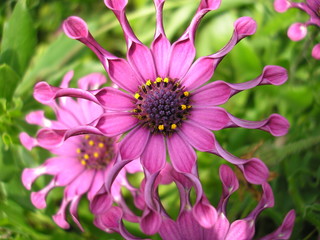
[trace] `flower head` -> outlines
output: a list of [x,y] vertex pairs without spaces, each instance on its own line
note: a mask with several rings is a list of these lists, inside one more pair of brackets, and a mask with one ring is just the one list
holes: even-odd
[[[46,160],[43,164],[35,168],[28,168],[23,170],[22,177],[22,181],[25,187],[30,191],[33,182],[40,176],[46,174],[54,176],[49,184],[41,190],[31,194],[31,202],[38,208],[46,208],[46,196],[54,187],[65,187],[63,199],[59,211],[53,217],[54,221],[62,228],[68,228],[69,224],[66,220],[66,208],[70,203],[70,212],[73,219],[82,230],[82,228],[78,220],[77,211],[78,203],[85,193],[90,201],[95,196],[104,184],[104,180],[117,158],[119,159],[117,137],[107,137],[102,135],[92,134],[88,134],[74,137],[67,140],[62,144],[58,146],[54,145],[56,135],[71,127],[78,126],[89,123],[101,115],[105,110],[95,103],[81,99],[75,101],[70,98],[62,98],[59,103],[51,102],[50,105],[55,112],[58,120],[50,120],[44,117],[44,111],[35,111],[27,115],[26,119],[28,123],[39,125],[44,128],[37,133],[45,143],[46,142],[45,146],[25,133],[21,133],[20,138],[24,146],[30,150],[36,146],[41,146],[50,150],[55,156]],[[125,175],[125,171],[137,171],[137,168],[132,165],[128,165],[118,176],[111,189],[111,193],[104,198],[105,201],[103,206],[106,208],[110,207],[113,201],[119,201],[121,197],[120,190],[120,186],[126,186],[130,187]],[[80,88],[87,90],[97,88],[106,81],[105,77],[101,74],[95,73],[86,76],[79,80],[78,84]],[[65,75],[61,87],[67,87],[73,75],[73,71]]]
[[[299,41],[304,38],[307,34],[307,28],[310,24],[320,28],[320,0],[307,0],[304,2],[293,2],[289,0],[274,0],[274,7],[277,12],[284,12],[291,8],[297,8],[305,12],[309,15],[309,20],[304,23],[293,23],[289,28],[287,33],[289,38],[293,41]],[[312,51],[312,57],[318,60],[320,60],[319,44],[316,44]]]
[[125,13],[127,1],[107,0],[104,4],[114,12],[122,27],[127,45],[127,59],[119,58],[108,52],[99,45],[92,36],[86,24],[81,18],[73,16],[65,20],[63,27],[66,34],[71,38],[79,40],[90,48],[99,58],[113,82],[125,91],[107,87],[94,91],[83,91],[79,89],[68,89],[51,87],[45,83],[39,83],[36,87],[36,97],[44,102],[49,102],[56,98],[63,96],[70,96],[84,98],[99,104],[104,108],[110,111],[104,113],[100,118],[86,126],[56,134],[58,144],[68,137],[79,133],[99,131],[106,136],[111,137],[128,132],[121,141],[119,148],[122,159],[127,160],[141,158],[142,165],[149,174],[155,174],[165,167],[167,151],[175,170],[185,173],[195,173],[196,159],[195,149],[214,153],[237,165],[244,173],[249,182],[256,183],[263,183],[268,176],[268,169],[259,159],[253,158],[248,160],[240,159],[225,151],[216,140],[212,131],[233,127],[242,127],[252,129],[259,129],[269,132],[275,136],[280,136],[286,134],[289,126],[288,120],[275,113],[265,120],[256,122],[239,119],[217,106],[226,103],[230,97],[244,90],[265,84],[279,85],[284,83],[287,79],[287,73],[284,68],[277,66],[266,66],[263,70],[262,74],[249,82],[234,84],[218,81],[206,84],[214,73],[217,66],[239,41],[256,32],[256,22],[249,17],[242,17],[235,21],[233,35],[230,41],[219,51],[211,55],[200,58],[194,61],[196,51],[194,44],[196,31],[200,21],[206,13],[219,7],[221,0],[201,0],[195,15],[187,29],[177,41],[171,44],[165,34],[162,22],[162,10],[165,1],[154,0],[157,19],[155,35],[150,49],[143,44],[135,35],[130,26]]

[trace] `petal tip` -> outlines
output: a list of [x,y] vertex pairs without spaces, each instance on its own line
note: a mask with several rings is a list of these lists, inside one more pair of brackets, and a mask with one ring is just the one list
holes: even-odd
[[89,32],[87,25],[85,21],[79,17],[75,16],[71,16],[64,21],[62,26],[65,33],[69,38],[76,39],[86,38],[88,36]]

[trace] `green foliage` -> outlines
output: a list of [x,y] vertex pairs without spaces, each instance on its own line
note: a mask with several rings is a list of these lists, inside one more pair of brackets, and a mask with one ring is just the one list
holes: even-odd
[[[305,21],[306,15],[294,9],[282,14],[273,11],[272,1],[258,0],[223,0],[220,9],[208,14],[201,23],[196,38],[197,56],[208,55],[222,48],[228,42],[233,30],[233,22],[240,16],[250,16],[257,20],[258,26],[257,33],[237,45],[233,50],[220,64],[213,78],[235,83],[251,80],[260,74],[264,65],[280,65],[288,69],[289,79],[287,83],[281,86],[263,86],[239,94],[231,99],[224,107],[235,116],[250,120],[262,120],[275,111],[288,118],[291,124],[290,132],[285,137],[275,138],[261,131],[242,129],[227,129],[214,133],[222,146],[237,156],[253,156],[261,158],[272,171],[271,183],[276,201],[275,208],[267,210],[259,218],[257,233],[261,237],[278,226],[287,212],[292,208],[297,211],[297,219],[292,239],[316,239],[320,230],[320,172],[319,168],[320,142],[320,130],[319,126],[320,112],[320,73],[319,62],[311,58],[311,48],[319,39],[319,29],[311,28],[306,39],[300,42],[291,42],[286,35],[287,28],[295,21]],[[26,114],[33,110],[46,109],[32,98],[33,86],[37,81],[44,80],[57,86],[63,75],[70,70],[75,70],[75,79],[91,72],[104,72],[103,68],[94,55],[79,42],[69,39],[62,34],[60,27],[63,20],[70,15],[79,15],[88,22],[92,33],[107,50],[119,56],[125,56],[126,50],[122,32],[113,14],[105,8],[102,0],[47,1],[31,0],[18,0],[1,3],[0,13],[1,39],[0,66],[0,239],[48,240],[59,239],[122,239],[115,234],[108,235],[94,227],[92,223],[93,218],[88,209],[88,202],[84,199],[80,204],[80,219],[86,231],[82,233],[74,225],[69,231],[62,230],[53,223],[51,217],[58,209],[63,194],[58,190],[49,194],[48,207],[43,210],[34,209],[30,201],[30,192],[24,189],[21,183],[20,176],[23,169],[37,166],[50,156],[48,152],[37,148],[30,152],[23,148],[19,142],[19,132],[26,132],[33,136],[38,128],[26,124],[24,119]],[[197,7],[198,0],[167,0],[165,5],[164,22],[167,35],[171,41],[176,40],[183,32],[188,25]],[[153,38],[155,19],[152,0],[129,0],[128,13],[129,20],[138,37],[149,46]],[[221,185],[218,174],[218,167],[226,161],[206,153],[198,153],[200,177],[207,195],[211,202],[216,206],[219,200]],[[227,216],[231,219],[245,217],[255,206],[257,202],[256,197],[261,189],[247,184],[242,180],[240,189],[230,200]],[[176,217],[178,204],[177,191],[174,185],[160,187],[160,196],[172,217]],[[36,182],[34,191],[41,188],[48,182],[49,178],[43,178]],[[132,233],[141,232],[136,224],[125,223]],[[153,239],[160,239],[157,235]]]

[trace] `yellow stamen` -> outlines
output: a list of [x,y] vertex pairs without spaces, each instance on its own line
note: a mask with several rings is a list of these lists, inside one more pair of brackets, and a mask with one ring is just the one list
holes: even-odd
[[173,130],[177,128],[177,125],[176,124],[172,124],[171,126],[171,130],[172,128]]
[[140,94],[139,93],[135,93],[134,97],[137,99],[141,98],[140,97]]
[[81,153],[81,149],[79,148],[77,148],[76,151],[79,155]]
[[99,157],[99,153],[98,152],[94,152],[94,154],[93,154],[95,158],[98,158]]
[[151,80],[148,80],[146,83],[147,86],[150,86],[152,84]]
[[164,130],[164,125],[159,125],[158,128],[160,131]]
[[166,79],[165,77],[163,81],[166,83],[170,82],[169,81],[169,80],[166,76]]
[[90,140],[89,143],[90,146],[93,146],[94,145],[94,141],[92,140]]
[[86,165],[87,164],[85,160],[81,160],[81,164],[84,165]]
[[160,83],[162,80],[162,78],[161,77],[157,77],[156,80],[156,82]]
[[103,148],[105,146],[104,143],[101,142],[98,144],[99,148]]
[[183,93],[185,97],[187,97],[191,94],[187,91],[186,91]]
[[181,109],[184,110],[188,107],[185,105],[181,105]]
[[192,105],[188,105],[187,107],[188,109],[192,108]]
[[86,138],[84,139],[89,139],[90,136],[88,135],[83,136]]
[[84,157],[87,161],[89,159],[89,155],[88,154],[84,154]]

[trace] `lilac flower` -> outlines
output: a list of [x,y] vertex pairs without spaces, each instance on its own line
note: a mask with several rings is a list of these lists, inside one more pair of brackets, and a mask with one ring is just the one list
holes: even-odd
[[[293,41],[299,41],[305,37],[307,33],[307,27],[311,25],[315,26],[320,27],[320,1],[318,0],[306,0],[304,4],[304,2],[298,2],[300,3],[290,1],[288,0],[275,0],[274,3],[274,7],[277,12],[284,12],[286,11],[290,8],[297,8],[307,13],[310,17],[308,21],[304,23],[300,23],[298,22],[291,25],[288,30],[288,37]],[[320,60],[320,43],[314,46],[312,51],[312,55],[314,59]]]
[[[82,228],[78,220],[77,212],[78,204],[82,196],[86,193],[89,200],[93,199],[103,185],[104,181],[116,159],[119,158],[118,149],[117,137],[106,137],[101,135],[89,134],[70,138],[58,147],[50,146],[50,144],[43,146],[35,139],[27,135],[27,133],[21,133],[20,136],[21,141],[26,148],[30,150],[36,146],[40,146],[49,149],[55,156],[46,160],[43,164],[35,168],[28,168],[23,170],[22,177],[22,181],[25,187],[30,191],[33,182],[40,176],[45,174],[54,176],[48,185],[38,192],[32,192],[31,196],[31,200],[34,206],[41,209],[46,207],[46,196],[54,187],[65,187],[63,200],[58,211],[53,217],[54,221],[62,228],[69,228],[69,224],[66,220],[66,208],[70,203],[70,212],[73,219],[82,231]],[[59,103],[51,102],[50,107],[54,110],[57,117],[56,121],[45,118],[43,111],[35,111],[26,116],[26,121],[31,124],[36,124],[47,129],[53,129],[58,132],[64,129],[89,123],[101,115],[105,111],[100,106],[92,102],[80,98],[77,102],[70,98],[62,98]],[[110,207],[113,201],[121,202],[122,198],[120,190],[121,186],[127,187],[130,191],[134,191],[126,179],[126,172],[135,172],[141,169],[140,165],[137,161],[133,162],[120,172],[111,188],[111,194],[105,195],[103,207],[106,208]],[[78,82],[79,88],[87,90],[88,89],[97,88],[107,81],[102,74],[94,73],[81,78]],[[73,75],[73,71],[65,75],[61,87],[67,87]],[[49,133],[42,138],[47,138],[48,143],[52,140]]]
[[[265,84],[279,85],[284,83],[287,79],[287,73],[284,68],[277,66],[266,66],[261,75],[246,83],[233,84],[222,81],[217,81],[203,85],[209,81],[218,65],[239,41],[257,31],[255,21],[248,17],[242,17],[235,21],[233,36],[226,46],[214,54],[199,58],[193,63],[196,51],[194,45],[196,30],[201,19],[206,13],[219,7],[221,0],[202,0],[192,21],[182,36],[171,45],[165,34],[162,22],[162,11],[165,0],[154,0],[156,10],[157,22],[155,36],[150,49],[140,42],[133,32],[126,17],[125,11],[127,0],[105,0],[106,6],[112,10],[122,26],[127,44],[127,60],[115,56],[103,49],[94,39],[90,33],[85,22],[79,17],[69,17],[63,24],[64,31],[71,38],[79,40],[90,48],[99,58],[113,82],[127,92],[108,87],[93,91],[85,91],[78,89],[68,89],[52,87],[43,82],[37,84],[35,96],[38,100],[45,103],[62,96],[70,96],[84,98],[99,104],[110,111],[103,114],[100,118],[88,125],[51,135],[54,142],[59,144],[71,135],[85,132],[100,131],[105,135],[111,137],[128,132],[118,146],[123,160],[141,158],[141,162],[148,174],[155,174],[165,167],[167,150],[174,167],[177,171],[187,173],[194,173],[196,166],[196,155],[194,149],[211,152],[226,159],[240,168],[249,182],[259,184],[267,180],[269,170],[261,160],[254,158],[247,160],[237,158],[224,150],[216,140],[212,131],[233,127],[242,127],[252,129],[259,129],[269,132],[275,136],[281,136],[287,133],[289,125],[288,120],[277,114],[273,114],[265,120],[256,122],[239,119],[217,106],[226,102],[234,95],[244,90]],[[38,140],[44,144],[42,136],[38,134]]]
[[[220,176],[223,188],[221,198],[217,208],[213,207],[203,193],[197,191],[197,199],[201,198],[201,205],[196,204],[192,206],[190,198],[190,192],[193,185],[183,174],[178,173],[173,169],[170,170],[166,169],[160,173],[160,177],[170,183],[170,179],[176,183],[180,196],[180,211],[176,221],[175,221],[167,214],[165,209],[161,202],[157,189],[160,184],[155,182],[152,187],[153,196],[152,200],[154,204],[158,205],[161,213],[162,219],[159,227],[158,232],[163,240],[190,240],[199,239],[240,240],[248,240],[253,239],[255,232],[255,225],[257,217],[263,210],[274,206],[274,199],[271,187],[266,183],[262,184],[263,193],[259,202],[255,208],[247,217],[230,222],[227,217],[226,208],[229,198],[238,189],[239,184],[237,179],[231,168],[223,164],[220,168]],[[110,229],[119,232],[123,236],[128,234],[121,221],[121,209],[107,211],[96,217],[95,224],[103,230]],[[295,217],[295,211],[291,209],[277,230],[259,239],[263,240],[272,240],[289,239],[293,228]],[[154,223],[150,221],[148,225],[142,226],[142,230],[152,228]],[[137,239],[130,235],[127,239]],[[117,218],[112,218],[109,216],[114,216],[116,211]]]

